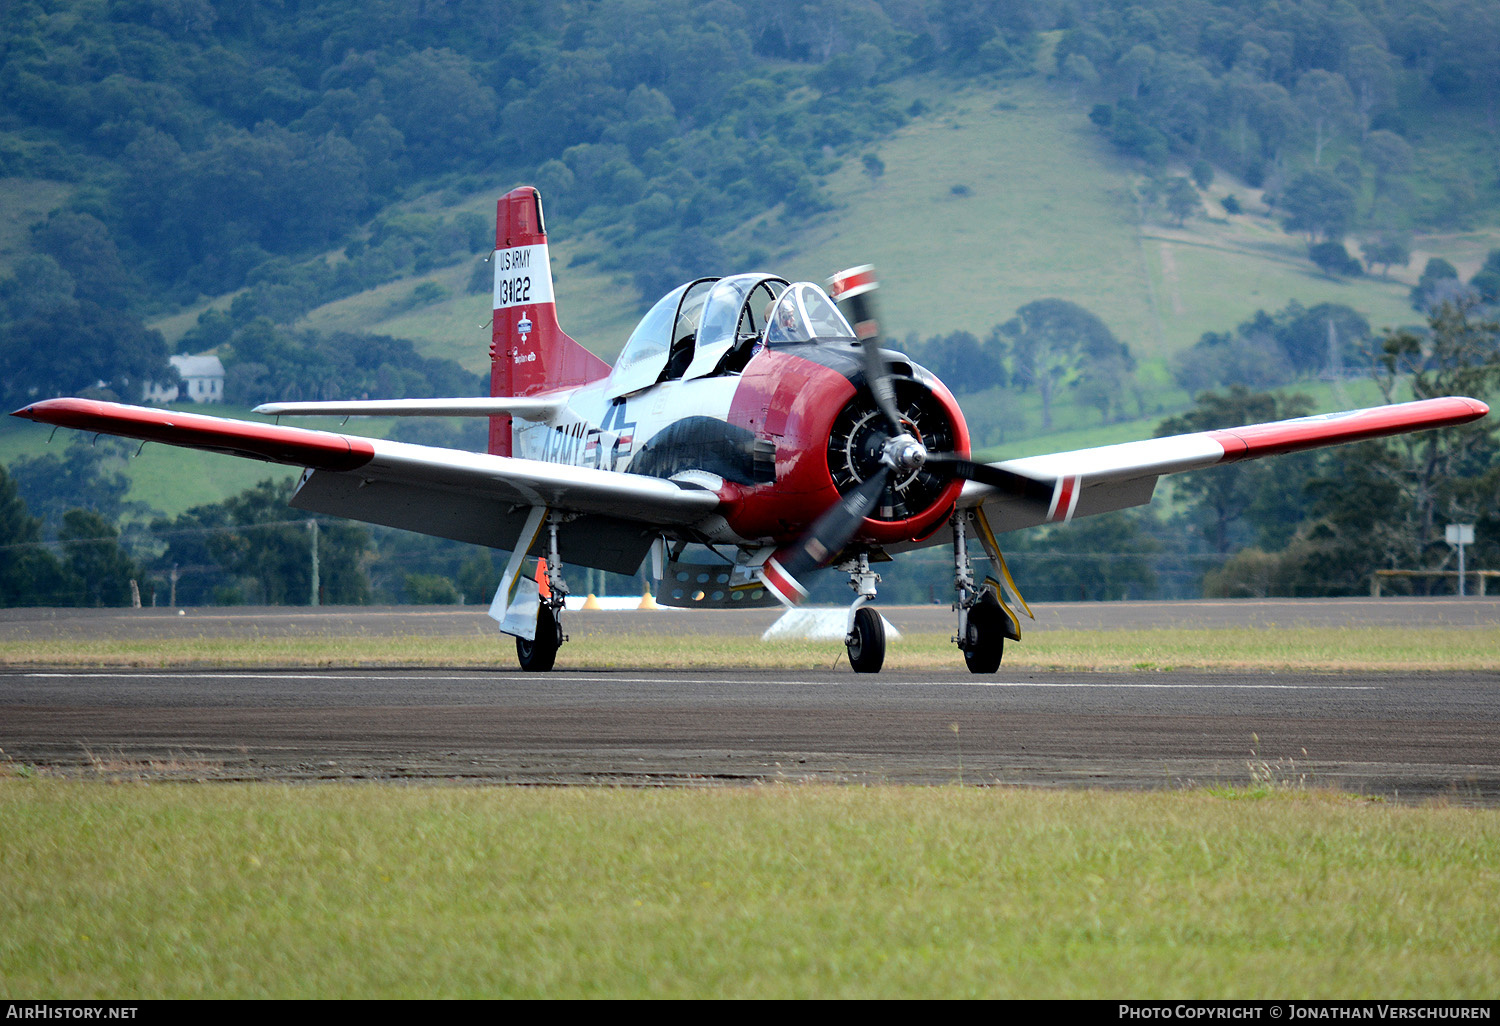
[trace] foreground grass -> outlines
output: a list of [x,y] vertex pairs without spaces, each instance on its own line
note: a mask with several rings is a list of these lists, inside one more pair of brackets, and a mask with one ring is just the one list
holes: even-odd
[[963,789],[790,787],[681,791],[123,786],[0,778],[0,992],[16,997],[816,996],[1173,997],[1491,997],[1500,986],[1500,927],[1491,900],[1500,882],[1500,811],[1392,807],[1314,793],[1233,792],[1151,795]]
[[[1162,670],[1294,670],[1320,672],[1456,670],[1500,671],[1500,628],[1393,630],[1385,627],[1257,629],[1052,630],[1027,632],[1024,642],[1007,644],[1004,668],[1079,671]],[[441,637],[365,637],[331,634],[326,636],[120,640],[33,640],[0,642],[0,666],[255,667],[288,666],[513,666],[513,644],[500,635]],[[570,621],[571,639],[558,656],[559,668],[768,669],[832,668],[844,658],[840,642],[763,642],[756,638],[703,635],[680,637],[591,631],[582,615]],[[910,634],[890,644],[885,667],[900,670],[962,669],[961,655],[944,634]]]

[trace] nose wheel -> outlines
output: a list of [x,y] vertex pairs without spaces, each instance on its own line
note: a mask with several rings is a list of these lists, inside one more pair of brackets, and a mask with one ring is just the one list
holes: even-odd
[[857,673],[875,673],[880,671],[884,661],[886,645],[885,624],[880,615],[866,604],[874,600],[880,576],[870,569],[869,552],[860,552],[857,556],[838,567],[849,574],[849,585],[858,594],[849,611],[845,641],[851,668]]
[[863,607],[856,610],[853,625],[846,639],[846,648],[851,668],[857,673],[877,673],[882,667],[885,654],[886,638],[883,620],[873,608]]

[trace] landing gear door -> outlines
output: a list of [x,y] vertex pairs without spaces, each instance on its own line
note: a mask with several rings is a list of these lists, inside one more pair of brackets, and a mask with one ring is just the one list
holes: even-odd
[[535,640],[537,613],[540,601],[540,588],[536,581],[523,574],[525,558],[545,527],[547,511],[545,507],[533,507],[529,512],[523,528],[518,537],[489,610],[489,616],[497,622],[501,631],[528,641]]

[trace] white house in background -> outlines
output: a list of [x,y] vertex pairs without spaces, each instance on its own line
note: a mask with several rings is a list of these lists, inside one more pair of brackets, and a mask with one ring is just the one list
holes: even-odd
[[153,384],[146,389],[145,401],[163,403],[182,401],[198,403],[222,403],[225,373],[222,363],[217,356],[210,354],[193,355],[173,355],[169,361],[177,370],[181,379],[181,386],[168,386]]

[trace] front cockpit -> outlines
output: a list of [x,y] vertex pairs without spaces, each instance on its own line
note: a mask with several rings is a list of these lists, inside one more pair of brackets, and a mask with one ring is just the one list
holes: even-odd
[[629,394],[660,382],[740,373],[758,348],[826,340],[854,340],[854,332],[827,294],[810,281],[793,284],[778,276],[760,273],[748,273],[719,278],[703,278],[678,287],[658,301],[639,322],[616,361],[607,389],[611,398]]
[[855,333],[829,296],[817,285],[803,281],[791,286],[782,293],[769,316],[769,323],[765,333],[766,344],[771,346],[814,341],[854,341]]

